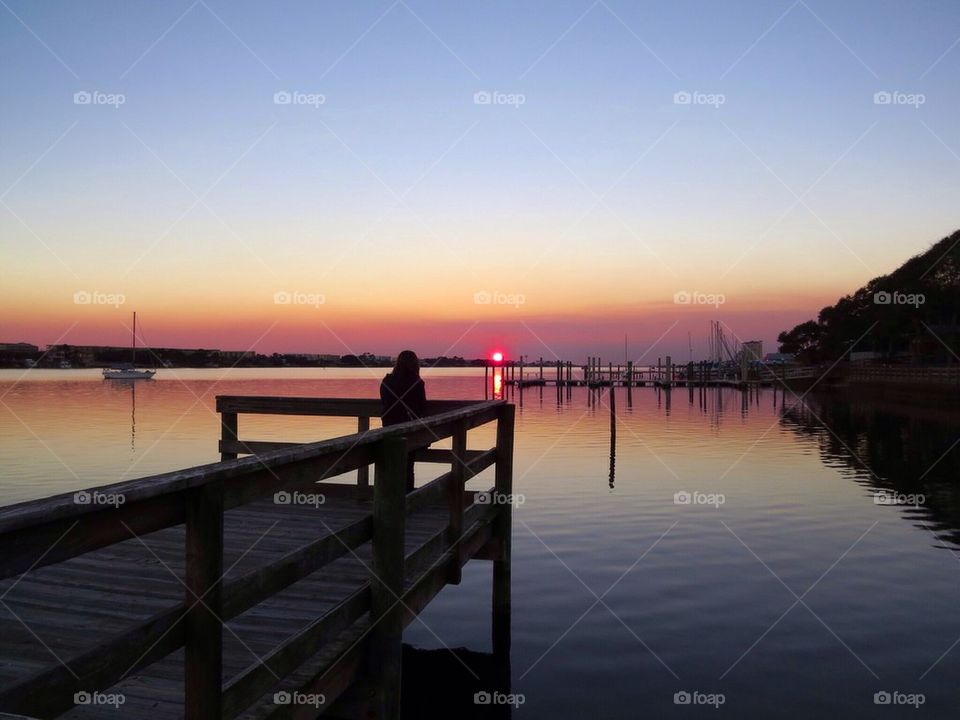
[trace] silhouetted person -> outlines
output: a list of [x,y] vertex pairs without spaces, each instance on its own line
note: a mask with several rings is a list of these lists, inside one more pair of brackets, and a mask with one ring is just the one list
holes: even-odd
[[[418,357],[412,350],[404,350],[398,356],[394,369],[385,376],[380,386],[380,394],[382,406],[381,419],[384,427],[410,421],[422,417],[425,411],[426,400],[424,382],[420,377]],[[414,463],[413,452],[411,452],[408,466],[407,481],[407,492],[414,489]]]

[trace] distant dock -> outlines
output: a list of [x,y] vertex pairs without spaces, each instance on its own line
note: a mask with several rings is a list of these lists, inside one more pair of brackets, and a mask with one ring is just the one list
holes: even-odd
[[540,358],[538,362],[510,361],[486,367],[484,384],[491,385],[491,371],[501,373],[503,386],[521,390],[542,387],[566,388],[581,387],[595,388],[614,387],[654,387],[668,389],[679,387],[731,387],[735,388],[768,387],[784,383],[816,379],[821,368],[809,366],[793,367],[759,366],[745,363],[737,368],[721,368],[705,362],[674,364],[668,355],[664,361],[659,358],[656,366],[637,366],[630,361],[625,364],[601,363],[598,358],[590,357],[586,365],[575,365],[569,361],[546,361]]

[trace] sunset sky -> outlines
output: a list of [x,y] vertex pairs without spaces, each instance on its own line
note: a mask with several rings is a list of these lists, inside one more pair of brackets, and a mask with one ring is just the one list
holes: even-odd
[[424,354],[480,356],[494,347],[538,357],[622,359],[625,334],[632,358],[688,357],[688,334],[702,357],[710,320],[723,320],[740,339],[761,339],[774,351],[776,335],[960,227],[960,3],[816,0],[627,2],[623,0],[462,3],[416,0],[356,2],[37,2],[2,0],[0,12],[0,342],[119,344],[129,340],[130,312],[136,310],[151,345],[336,353],[394,353],[409,345]]

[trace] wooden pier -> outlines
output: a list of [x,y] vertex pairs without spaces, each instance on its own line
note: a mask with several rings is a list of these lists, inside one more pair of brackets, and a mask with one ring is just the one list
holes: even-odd
[[[493,560],[492,631],[494,654],[509,668],[511,503],[512,485],[514,406],[503,402],[429,401],[427,418],[387,428],[369,429],[370,419],[379,415],[379,400],[220,396],[216,403],[222,419],[221,462],[0,508],[0,634],[0,717],[153,718],[216,718],[399,717],[403,628],[448,584],[459,583],[461,567],[472,559]],[[304,444],[240,440],[238,417],[247,413],[356,417],[358,433]],[[407,494],[405,487],[409,459],[448,466],[444,472]],[[496,422],[496,445],[484,450],[468,449],[468,431]],[[492,465],[495,483],[481,495],[464,484]],[[429,444],[450,438],[452,449],[426,449]]]

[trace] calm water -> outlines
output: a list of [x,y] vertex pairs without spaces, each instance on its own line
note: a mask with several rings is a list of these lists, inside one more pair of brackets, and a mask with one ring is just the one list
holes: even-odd
[[[515,489],[525,499],[514,515],[514,600],[512,668],[515,691],[525,696],[515,718],[760,717],[948,717],[960,701],[960,551],[958,418],[947,407],[923,412],[871,397],[807,397],[805,407],[768,389],[744,402],[737,391],[660,394],[652,389],[617,391],[617,435],[613,463],[606,394],[592,407],[584,389],[558,407],[554,390],[526,391],[518,416]],[[375,396],[380,373],[338,370],[166,370],[155,380],[131,386],[106,383],[93,371],[0,372],[0,503],[5,504],[217,460],[218,419],[213,410],[215,394]],[[465,568],[463,584],[445,589],[404,636],[415,647],[490,650],[490,565],[476,561]],[[241,438],[311,440],[352,431],[350,420],[241,418]],[[428,395],[437,398],[482,397],[482,379],[469,370],[438,370],[427,373]],[[921,709],[874,705],[875,692],[924,693]],[[681,691],[724,695],[721,708],[677,706],[673,695]],[[925,496],[917,507],[875,503],[876,492]],[[471,432],[471,448],[490,447],[490,431]],[[674,496],[684,491],[715,504],[677,504]]]

